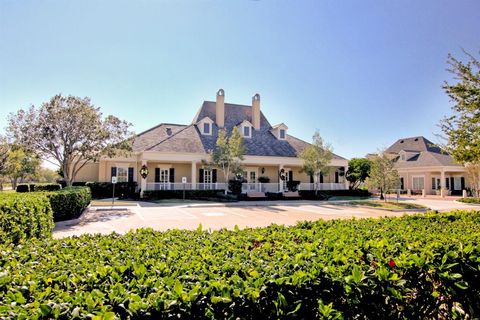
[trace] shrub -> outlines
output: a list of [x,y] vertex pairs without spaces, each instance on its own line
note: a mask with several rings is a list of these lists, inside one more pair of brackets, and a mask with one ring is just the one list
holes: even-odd
[[300,183],[300,181],[294,180],[291,180],[287,181],[287,189],[290,191],[297,191],[298,189],[298,187]]
[[266,176],[261,176],[258,178],[258,182],[261,183],[268,183],[270,182],[270,178]]
[[33,241],[30,246],[0,245],[0,261],[4,272],[0,273],[0,318],[78,318],[185,319],[321,319],[334,318],[357,319],[435,319],[476,318],[480,313],[480,234],[478,230],[480,212],[433,213],[395,218],[303,222],[293,227],[276,226],[243,230],[197,231],[172,230],[159,233],[150,229],[130,232],[125,235],[87,235],[59,240]]
[[[89,187],[91,191],[92,198],[97,199],[107,198],[111,198],[113,193],[113,184],[109,182],[87,182],[85,185]],[[115,197],[124,198],[137,198],[137,182],[120,182],[115,185]]]
[[480,204],[480,198],[472,198],[468,197],[470,198],[462,198],[457,200],[464,203],[476,204]]
[[30,185],[28,184],[18,184],[16,188],[16,192],[21,193],[30,192]]
[[89,182],[72,182],[72,186],[87,186],[85,185]]
[[50,184],[30,184],[30,192],[52,191],[56,191],[62,189],[62,187],[60,184],[52,183]]
[[81,214],[87,207],[91,200],[91,193],[89,187],[68,187],[61,190],[54,192],[50,192],[46,193],[51,205],[53,212],[54,221],[58,221],[67,220],[78,218]]
[[299,191],[300,196],[304,199],[313,200],[326,200],[331,197],[335,196],[339,196],[362,197],[368,197],[372,195],[368,190],[358,189],[354,189],[352,190],[319,190],[316,192],[313,190],[303,190]]
[[243,179],[238,180],[236,179],[232,179],[234,180],[229,180],[228,184],[230,192],[235,195],[240,195],[242,192],[242,186],[243,182],[247,182]]
[[[0,242],[9,242],[18,243],[24,240],[35,238],[43,239],[51,237],[51,233],[54,225],[52,211],[50,204],[46,196],[42,194],[23,194],[12,193],[8,194],[0,194]],[[0,261],[0,266],[3,264]]]

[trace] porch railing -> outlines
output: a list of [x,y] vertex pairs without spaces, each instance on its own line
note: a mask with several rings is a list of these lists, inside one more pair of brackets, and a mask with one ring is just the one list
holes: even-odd
[[[196,190],[225,190],[228,186],[224,183],[195,183],[192,189],[192,183],[147,183],[147,187],[146,190]],[[284,188],[284,184],[276,183],[242,183],[242,193],[251,192],[266,192],[276,193],[286,191]],[[315,190],[315,186],[317,186],[317,190],[341,190],[348,189],[344,183],[301,183],[298,187],[299,190]]]
[[192,189],[192,183],[147,183],[147,187],[146,190],[193,190],[225,190],[227,184],[223,183],[195,183]]
[[347,186],[343,183],[300,183],[299,188],[299,190],[343,190],[347,189]]

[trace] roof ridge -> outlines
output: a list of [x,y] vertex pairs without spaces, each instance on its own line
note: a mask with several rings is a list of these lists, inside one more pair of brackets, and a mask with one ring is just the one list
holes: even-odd
[[167,123],[161,123],[144,131],[136,135],[136,137],[138,137],[142,135],[159,127],[163,125],[167,125],[184,126],[188,126],[186,125],[181,124]]
[[153,145],[147,148],[145,148],[145,151],[147,151],[157,146],[173,137],[182,132],[188,128],[194,125],[195,124],[191,124],[186,126],[185,127],[173,134],[164,139]]

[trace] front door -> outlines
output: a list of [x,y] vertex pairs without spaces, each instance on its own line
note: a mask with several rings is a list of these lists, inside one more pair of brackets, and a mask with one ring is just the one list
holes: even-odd
[[256,170],[248,170],[244,171],[244,179],[245,179],[247,184],[246,191],[254,191],[256,190],[257,180],[257,175]]

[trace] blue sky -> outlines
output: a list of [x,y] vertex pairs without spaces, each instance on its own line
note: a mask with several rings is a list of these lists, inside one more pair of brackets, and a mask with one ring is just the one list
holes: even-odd
[[462,58],[461,47],[476,54],[480,49],[480,0],[446,1],[441,0],[343,1],[263,0],[171,1],[28,1],[0,0],[0,127],[3,131],[8,113],[32,105],[39,105],[58,93],[87,96],[106,114],[113,114],[132,123],[135,132],[140,132],[162,122],[189,124],[203,100],[213,100],[219,87],[225,90],[226,102],[248,104],[255,93],[260,93],[262,110],[272,124],[283,122],[288,125],[290,134],[309,141],[316,128],[331,145],[336,153],[349,158],[364,155],[391,144],[400,137],[423,135],[434,140],[438,121],[450,111],[451,103],[441,88],[443,81],[449,78],[446,61],[448,52]]

